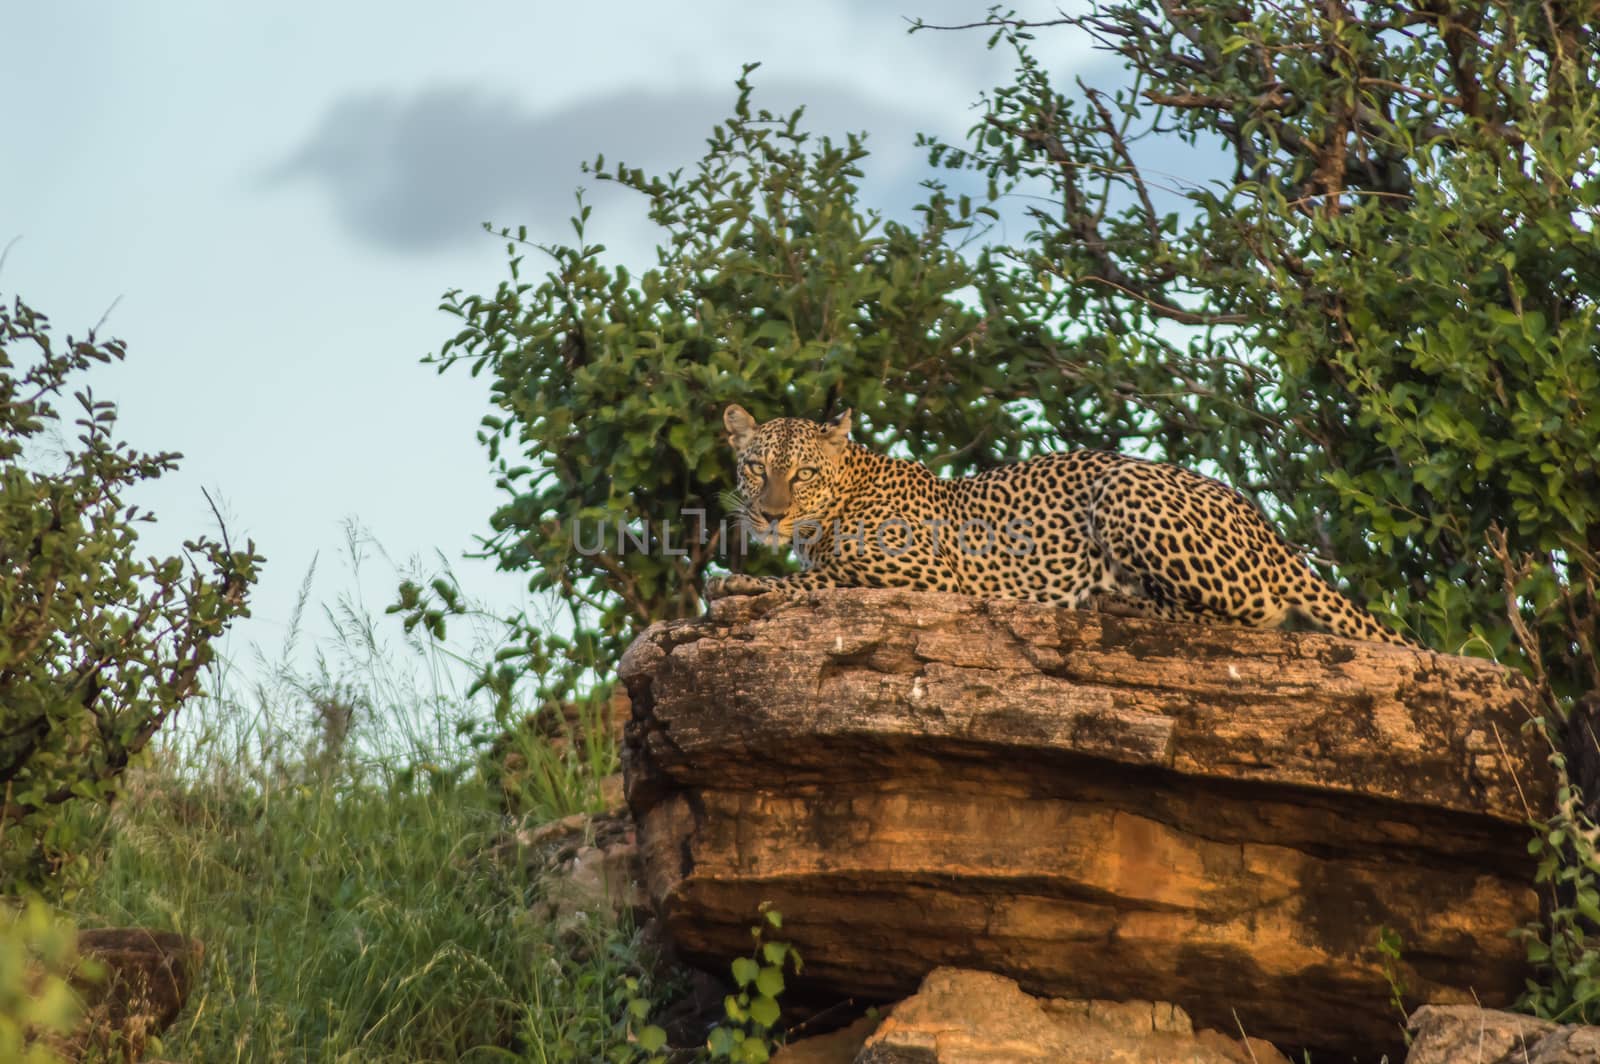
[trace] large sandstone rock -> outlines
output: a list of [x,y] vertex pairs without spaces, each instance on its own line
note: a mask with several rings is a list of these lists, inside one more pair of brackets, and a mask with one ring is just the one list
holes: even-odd
[[1580,1025],[1561,1025],[1533,1017],[1471,1006],[1429,1006],[1417,1009],[1411,1014],[1409,1024],[1412,1040],[1405,1064],[1594,1064],[1600,1060],[1600,1028]]
[[929,974],[916,995],[899,1004],[867,1039],[852,1064],[1288,1064],[1285,1058],[1267,1043],[1226,1037],[1215,1031],[1196,1032],[1184,1011],[1163,1003],[1042,1000],[1026,995],[1011,979],[987,973],[941,968]]
[[749,926],[762,900],[779,908],[814,988],[887,1000],[904,995],[941,964],[1002,972],[1045,997],[1173,1000],[1206,1026],[1290,1044],[1357,1052],[1397,1048],[1401,1033],[1376,943],[1380,928],[1393,928],[1404,945],[1400,976],[1417,1000],[1503,1003],[1522,986],[1522,948],[1505,934],[1537,913],[1526,850],[1525,807],[1546,808],[1552,787],[1540,743],[1522,731],[1532,703],[1524,686],[1493,664],[1319,635],[1177,625],[949,595],[857,590],[720,600],[708,619],[655,625],[634,643],[620,669],[633,702],[624,755],[628,799],[638,822],[649,893],[680,954],[719,970],[749,947]]

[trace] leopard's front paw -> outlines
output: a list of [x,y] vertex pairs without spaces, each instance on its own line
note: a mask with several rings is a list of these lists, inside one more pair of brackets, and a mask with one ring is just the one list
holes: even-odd
[[1088,597],[1088,602],[1079,608],[1121,617],[1151,617],[1150,606],[1127,595],[1108,591],[1094,591]]
[[773,589],[768,581],[760,577],[737,573],[726,576],[713,577],[707,580],[704,585],[705,597],[708,601],[731,596],[744,595],[757,595]]

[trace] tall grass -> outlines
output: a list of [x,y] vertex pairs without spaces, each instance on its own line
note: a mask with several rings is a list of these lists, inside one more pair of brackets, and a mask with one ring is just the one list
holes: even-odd
[[[441,648],[411,642],[395,647],[361,604],[343,599],[329,611],[335,639],[300,666],[299,624],[311,587],[309,575],[278,661],[259,663],[249,684],[224,669],[213,679],[215,693],[186,709],[183,723],[129,775],[127,793],[101,822],[96,875],[69,906],[81,923],[149,926],[193,935],[207,947],[204,977],[160,1051],[168,1059],[191,1061],[588,1061],[602,1059],[614,1044],[626,1004],[623,978],[639,973],[631,929],[602,919],[562,940],[534,914],[538,884],[524,861],[489,855],[507,836],[506,794],[481,764],[488,706],[466,698],[460,671],[440,666]],[[594,806],[597,776],[614,769],[617,752],[601,728],[562,753],[524,735],[517,741],[539,784],[519,794],[524,816],[534,820]]]

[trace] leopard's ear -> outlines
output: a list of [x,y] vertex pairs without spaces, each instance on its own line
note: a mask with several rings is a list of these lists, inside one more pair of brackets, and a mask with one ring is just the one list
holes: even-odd
[[739,404],[731,404],[724,412],[724,424],[729,434],[730,442],[736,453],[742,453],[749,445],[753,439],[757,426],[755,419]]
[[853,411],[847,408],[824,424],[820,434],[821,441],[825,449],[831,453],[838,453],[850,439],[851,420]]

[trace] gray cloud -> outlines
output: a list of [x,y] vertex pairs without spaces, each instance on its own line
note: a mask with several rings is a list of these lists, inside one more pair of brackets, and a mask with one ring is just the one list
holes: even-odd
[[[265,174],[268,185],[305,182],[327,197],[339,222],[354,238],[390,251],[427,253],[479,239],[481,222],[525,226],[537,240],[568,240],[575,188],[588,186],[602,222],[617,218],[606,190],[578,168],[598,154],[657,174],[699,159],[709,128],[729,114],[736,90],[728,85],[620,90],[545,109],[478,87],[438,85],[410,93],[372,91],[334,100],[299,144]],[[866,131],[870,142],[862,202],[903,220],[924,195],[919,182],[935,176],[962,192],[981,193],[982,181],[974,175],[930,170],[913,140],[922,131],[959,143],[979,114],[969,108],[981,92],[1008,81],[1013,58],[1005,47],[986,51],[982,31],[896,35],[913,16],[944,25],[982,17],[966,0],[906,0],[903,12],[868,4],[842,7],[846,42],[881,41],[881,47],[781,79],[755,74],[754,104],[780,113],[805,104],[804,128],[815,133]],[[1036,48],[1064,90],[1077,75],[1104,88],[1127,81],[1115,60],[1072,31],[1043,32]],[[1166,187],[1209,177],[1220,170],[1214,146],[1192,150],[1165,136],[1141,145],[1140,157]],[[1028,0],[1026,15],[1049,16],[1055,5]],[[634,225],[622,232],[599,231],[609,241],[643,235]],[[1021,218],[1021,201],[1002,209]],[[1006,236],[1020,238],[1021,230],[1008,223]]]
[[[516,100],[468,88],[436,87],[408,96],[373,91],[334,102],[307,139],[266,175],[269,184],[308,179],[325,189],[341,222],[358,238],[393,250],[423,252],[476,238],[481,221],[528,226],[531,233],[552,233],[565,227],[577,185],[592,184],[577,168],[603,151],[609,164],[623,161],[652,171],[669,169],[698,159],[710,127],[730,112],[735,90],[633,91],[588,98],[551,112],[533,112]],[[869,131],[878,167],[900,168],[915,160],[911,145],[917,117],[831,86],[757,85],[754,106],[783,112],[803,102],[808,109],[804,127],[815,132]]]

